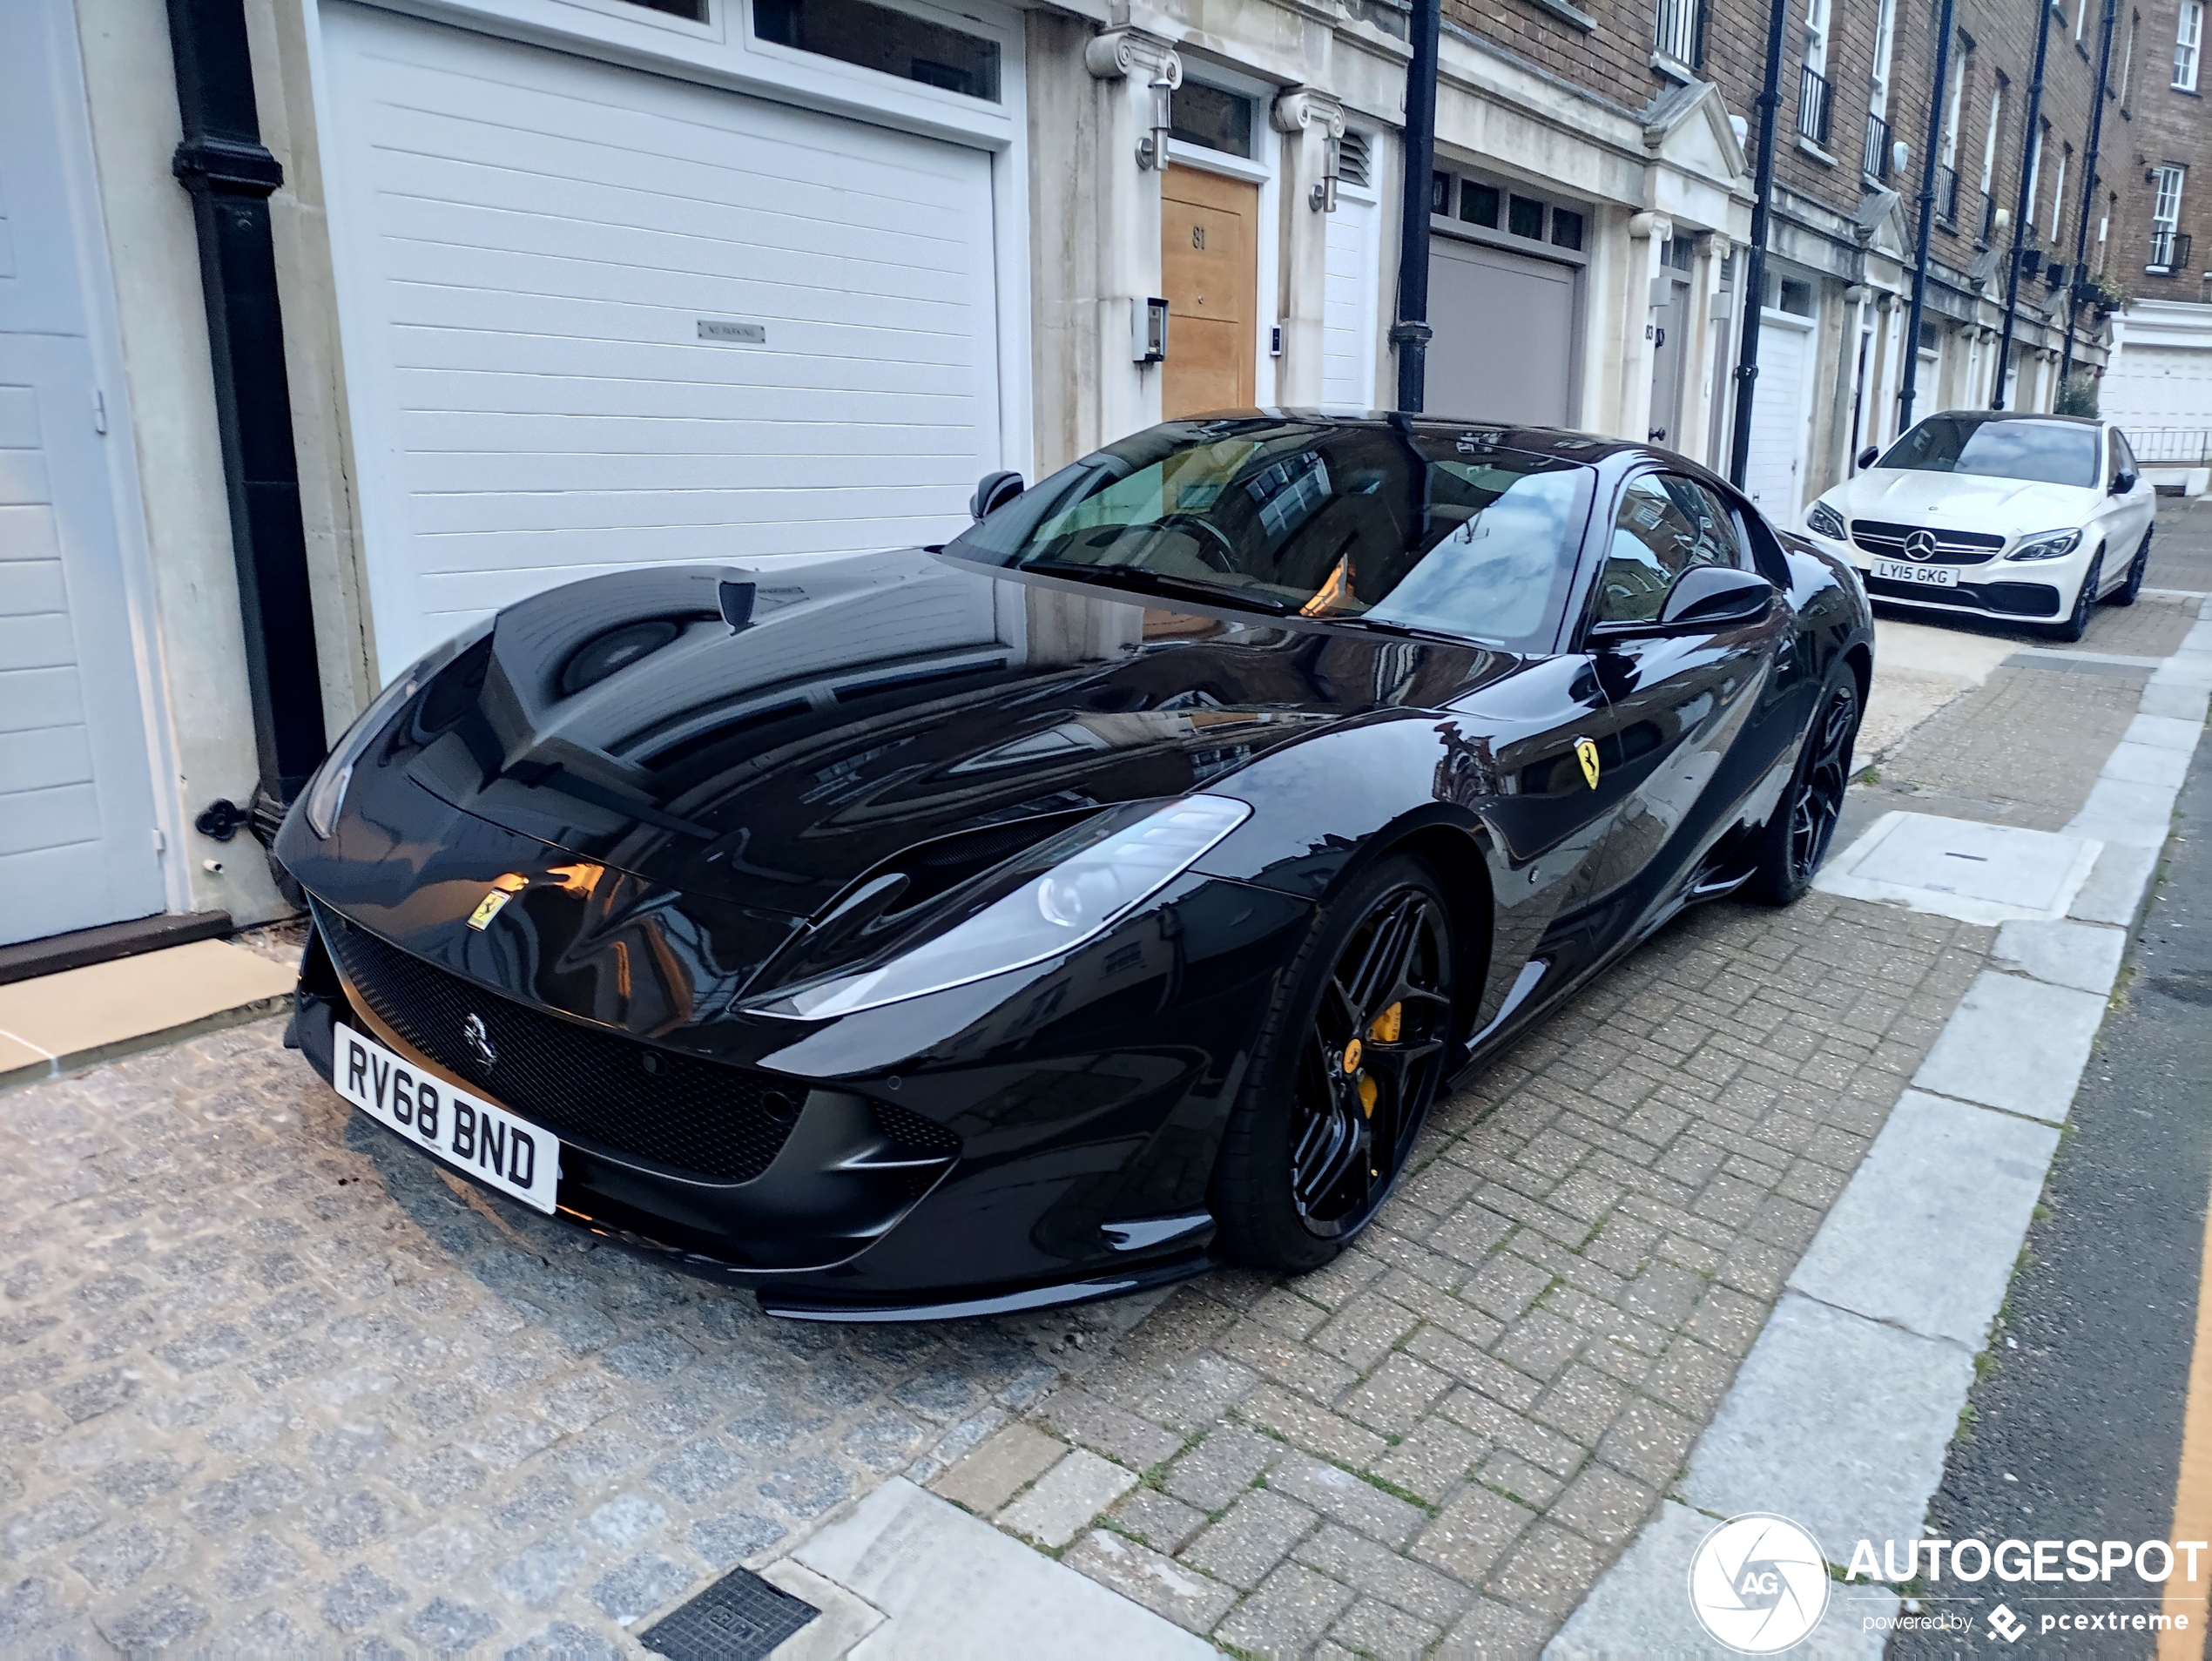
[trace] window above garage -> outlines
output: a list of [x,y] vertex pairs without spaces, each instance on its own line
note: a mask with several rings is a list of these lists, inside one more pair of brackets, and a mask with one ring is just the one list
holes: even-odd
[[1586,259],[1589,228],[1588,209],[1579,204],[1563,204],[1521,186],[1440,170],[1433,174],[1431,208],[1441,228],[1460,234],[1485,233],[1475,238],[1580,264]]
[[1001,44],[866,0],[753,0],[753,33],[759,39],[994,103],[1001,99]]

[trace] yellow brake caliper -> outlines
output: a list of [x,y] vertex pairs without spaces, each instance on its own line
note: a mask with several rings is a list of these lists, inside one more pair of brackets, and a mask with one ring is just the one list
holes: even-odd
[[[1393,1003],[1382,1012],[1371,1025],[1367,1036],[1371,1042],[1390,1043],[1398,1042],[1401,1030],[1403,1002]],[[1374,1079],[1362,1073],[1358,1081],[1358,1089],[1364,1112],[1368,1117],[1372,1116],[1379,1097],[1379,1088]]]

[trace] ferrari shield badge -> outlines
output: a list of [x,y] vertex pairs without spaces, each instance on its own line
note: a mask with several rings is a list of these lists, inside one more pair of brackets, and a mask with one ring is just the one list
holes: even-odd
[[489,926],[516,891],[527,886],[527,877],[510,874],[500,877],[469,916],[467,927],[480,933]]
[[1601,764],[1597,746],[1586,737],[1575,739],[1575,747],[1587,786],[1593,789],[1596,788],[1601,776]]

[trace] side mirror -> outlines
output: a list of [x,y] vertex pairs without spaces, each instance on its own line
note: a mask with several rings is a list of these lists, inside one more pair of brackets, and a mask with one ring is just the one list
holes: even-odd
[[1863,469],[1872,465],[1879,456],[1879,449],[1878,446],[1870,445],[1858,453],[1856,462],[1857,468]]
[[983,475],[972,496],[969,506],[972,518],[980,522],[991,512],[1021,495],[1025,488],[1022,476],[1018,472],[1001,470]]
[[1592,638],[1602,642],[1704,632],[1757,621],[1767,613],[1776,593],[1770,581],[1755,573],[1731,567],[1700,566],[1685,572],[1672,586],[1658,618],[1653,620],[1600,623],[1591,630]]
[[2138,475],[2131,470],[2122,469],[2114,474],[2110,485],[2110,494],[2116,496],[2125,496],[2132,493],[2138,482]]

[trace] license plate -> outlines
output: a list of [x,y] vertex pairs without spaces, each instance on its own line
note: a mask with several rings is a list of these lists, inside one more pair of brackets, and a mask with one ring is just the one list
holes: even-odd
[[444,1078],[428,1073],[377,1042],[339,1023],[335,1027],[334,1084],[351,1104],[447,1163],[545,1213],[555,1212],[561,1147],[556,1136]]
[[1875,560],[1872,564],[1872,574],[1878,577],[1913,585],[1939,588],[1950,588],[1958,586],[1959,576],[1956,567],[1889,560]]

